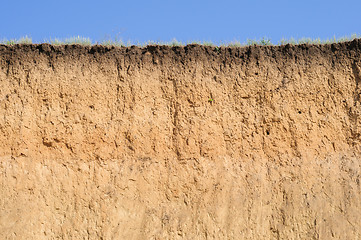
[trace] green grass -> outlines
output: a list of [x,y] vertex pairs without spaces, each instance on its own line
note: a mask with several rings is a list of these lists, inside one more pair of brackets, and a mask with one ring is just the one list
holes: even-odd
[[24,37],[19,38],[21,39],[12,39],[8,40],[6,39],[0,40],[0,44],[10,45],[19,44],[30,44],[32,43],[32,39],[30,37],[26,36]]
[[59,39],[57,38],[43,41],[46,43],[49,43],[55,45],[68,45],[73,44],[88,45],[88,46],[92,45],[92,40],[91,42],[90,38],[89,38],[79,36],[73,37],[63,39]]
[[[353,40],[361,37],[361,35],[353,34],[349,36],[338,38],[334,37],[325,40],[308,38],[295,39],[295,38],[286,39],[282,39],[276,44],[272,43],[271,39],[264,37],[260,39],[249,39],[244,43],[237,41],[213,43],[212,41],[189,41],[185,43],[179,41],[175,39],[168,42],[156,41],[150,41],[143,43],[133,43],[129,41],[125,44],[118,36],[114,38],[108,38],[103,40],[99,42],[92,42],[90,38],[79,36],[62,39],[56,38],[42,41],[45,43],[49,43],[55,45],[66,45],[77,44],[89,46],[97,44],[108,46],[114,46],[119,47],[135,45],[141,47],[152,46],[156,45],[177,46],[185,46],[189,44],[197,44],[206,46],[221,47],[232,47],[255,46],[271,46],[269,45],[277,46],[289,44],[293,45],[302,44],[328,44],[344,42]],[[12,39],[8,40],[6,39],[0,40],[0,44],[10,45],[19,44],[32,44],[33,42],[31,38],[27,36],[17,39]]]

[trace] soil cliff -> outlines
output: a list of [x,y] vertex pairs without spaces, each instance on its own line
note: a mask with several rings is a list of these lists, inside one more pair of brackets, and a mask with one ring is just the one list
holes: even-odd
[[49,44],[0,46],[0,239],[361,239],[361,39],[350,42],[326,45],[255,46],[236,48],[190,45],[183,47],[158,46],[117,48],[113,47],[68,45],[54,46]]

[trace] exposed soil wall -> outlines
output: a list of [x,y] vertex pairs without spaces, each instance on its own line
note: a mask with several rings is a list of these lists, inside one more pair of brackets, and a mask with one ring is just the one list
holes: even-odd
[[31,45],[0,46],[0,239],[361,239],[361,39],[352,42],[328,45],[309,45],[270,47],[219,48],[194,45],[183,47],[160,46],[119,48],[73,46]]

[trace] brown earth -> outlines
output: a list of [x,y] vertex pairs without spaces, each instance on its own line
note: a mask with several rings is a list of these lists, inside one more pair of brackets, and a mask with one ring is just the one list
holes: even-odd
[[192,45],[181,47],[158,46],[119,48],[99,46],[87,47],[76,45],[63,46],[31,45],[0,46],[0,239],[361,239],[361,39],[350,42],[328,45],[270,46],[266,47],[220,48]]

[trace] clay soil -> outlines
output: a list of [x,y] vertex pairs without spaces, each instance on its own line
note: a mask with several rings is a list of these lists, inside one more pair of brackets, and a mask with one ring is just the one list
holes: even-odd
[[89,47],[76,45],[54,46],[48,44],[0,46],[0,239],[361,239],[361,39],[350,42],[326,45],[253,46],[241,48],[219,48],[196,45],[181,47],[158,46],[121,48],[98,46]]

